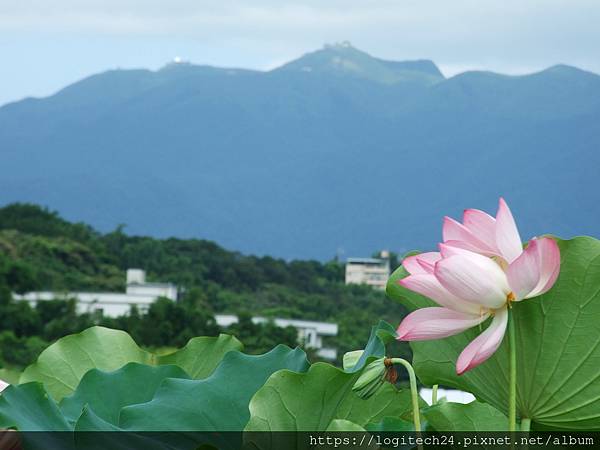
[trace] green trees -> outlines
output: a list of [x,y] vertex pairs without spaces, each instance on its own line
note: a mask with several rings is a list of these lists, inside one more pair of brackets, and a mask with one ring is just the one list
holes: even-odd
[[[192,337],[200,335],[212,336],[218,334],[219,330],[211,314],[186,302],[175,303],[167,298],[160,298],[152,304],[146,314],[142,315],[132,329],[128,327],[122,327],[133,334],[139,342],[151,347],[172,346],[182,346]],[[103,322],[110,326],[110,320]]]
[[32,363],[43,350],[47,347],[49,343],[38,336],[19,337],[15,335],[13,331],[4,331],[0,333],[0,360],[7,364],[22,367],[26,366]]

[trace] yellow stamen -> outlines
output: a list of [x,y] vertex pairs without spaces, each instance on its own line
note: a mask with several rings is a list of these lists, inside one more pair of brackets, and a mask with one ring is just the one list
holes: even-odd
[[516,300],[516,296],[512,291],[508,293],[506,299],[508,307],[511,307],[511,303],[515,301]]

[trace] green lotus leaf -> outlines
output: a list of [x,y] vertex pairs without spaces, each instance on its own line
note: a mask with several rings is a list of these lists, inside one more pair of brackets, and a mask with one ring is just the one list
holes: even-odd
[[241,351],[243,347],[242,343],[238,339],[233,336],[222,334],[217,337],[196,337],[189,340],[185,347],[173,353],[165,355],[160,355],[155,357],[155,363],[161,365],[175,365],[181,368],[194,379],[203,379],[209,376],[222,360],[224,355],[230,351],[235,350]]
[[490,405],[476,401],[466,404],[447,402],[432,406],[423,410],[423,414],[427,420],[429,426],[435,430],[440,431],[460,431],[467,432],[504,431],[508,429],[508,419],[504,414]]
[[35,382],[7,387],[0,399],[0,428],[15,428],[21,431],[71,431],[84,411],[92,411],[93,416],[101,420],[107,425],[92,431],[107,431],[106,428],[115,427],[118,422],[119,413],[124,406],[146,402],[152,399],[157,388],[166,378],[190,378],[183,370],[176,366],[150,366],[133,363],[129,363],[117,371],[111,372],[104,372],[94,368],[86,373],[74,394],[63,399],[59,405],[47,394],[42,384]]
[[[210,444],[222,449],[238,449],[241,444],[241,433],[205,433],[209,431],[242,431],[250,417],[248,405],[255,392],[263,385],[270,375],[282,368],[300,372],[306,371],[309,365],[304,352],[300,349],[293,350],[283,345],[279,345],[264,355],[247,355],[236,351],[228,352],[212,375],[203,380],[166,379],[159,388],[152,400],[146,403],[123,408],[119,416],[119,430],[132,432],[183,431],[188,433],[157,433],[156,439],[162,440],[166,448],[196,448],[200,445]],[[107,425],[102,420],[85,413],[75,427],[80,431],[94,431],[95,426],[101,427]]]
[[360,373],[348,373],[325,363],[315,363],[306,373],[300,374],[285,370],[274,373],[252,399],[250,403],[251,418],[245,431],[325,431],[333,420],[344,419],[363,427],[368,423],[390,416],[403,417],[411,417],[411,399],[409,390],[398,391],[389,383],[367,400],[362,399],[351,390]]
[[19,443],[15,445],[8,444],[6,440],[7,436],[2,441],[0,448],[39,450],[74,450],[71,432],[71,426],[63,416],[55,401],[47,395],[41,383],[32,382],[20,385],[12,385],[6,388],[0,396],[0,429],[15,429],[22,433],[14,434]]
[[83,377],[91,368],[111,372],[131,362],[150,365],[163,364],[176,364],[196,379],[209,376],[226,352],[239,349],[241,345],[237,339],[227,335],[216,337],[203,337],[191,339],[186,347],[172,354],[161,356],[154,355],[140,348],[128,334],[122,331],[96,326],[80,333],[63,337],[43,351],[35,363],[26,368],[20,379],[20,383],[38,381],[43,383],[48,393],[57,401],[73,393]]
[[144,403],[150,401],[161,383],[167,378],[189,379],[188,375],[179,367],[171,365],[153,367],[136,363],[130,363],[113,372],[106,372],[95,369],[88,371],[82,379],[73,395],[63,398],[59,405],[62,412],[69,422],[73,424],[79,419],[85,407],[92,410],[97,417],[113,425],[118,427],[119,415],[122,408],[129,405]]
[[248,407],[251,398],[272,374],[281,369],[299,372],[306,371],[309,365],[304,352],[299,349],[292,350],[284,345],[280,345],[264,355],[248,355],[237,352],[229,352],[211,376],[203,380],[167,379],[150,402],[143,404],[124,408],[121,412],[119,425],[123,430],[144,431],[242,431],[251,416]]
[[22,431],[70,431],[71,427],[61,412],[54,400],[49,397],[44,389],[43,384],[33,382],[20,385],[12,385],[6,388],[0,396],[0,429],[7,429],[12,428]]

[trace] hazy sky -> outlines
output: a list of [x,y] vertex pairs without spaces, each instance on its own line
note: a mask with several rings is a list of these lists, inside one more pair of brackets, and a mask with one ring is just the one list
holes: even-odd
[[245,0],[0,0],[0,104],[30,96],[45,96],[87,75],[112,68],[143,67],[157,69],[177,55],[194,63],[268,69],[320,47],[325,43],[348,40],[355,46],[376,56],[395,60],[429,58],[435,61],[447,76],[469,69],[484,69],[510,73],[523,73],[538,70],[557,63],[566,63],[600,73],[600,0],[376,0]]

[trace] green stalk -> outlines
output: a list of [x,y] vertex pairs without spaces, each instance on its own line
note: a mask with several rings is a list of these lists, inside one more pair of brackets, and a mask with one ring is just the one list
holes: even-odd
[[409,375],[412,402],[413,416],[413,420],[416,433],[421,431],[420,415],[419,402],[418,400],[419,396],[417,388],[416,378],[414,370],[409,362],[401,358],[391,358],[392,363],[397,364],[403,365],[406,369]]
[[438,384],[434,384],[432,388],[432,406],[437,404],[438,396]]
[[516,382],[517,374],[516,351],[516,337],[515,332],[514,317],[512,309],[509,304],[508,311],[508,322],[509,344],[509,396],[508,409],[509,431],[514,432],[516,431]]
[[531,419],[529,418],[522,418],[521,420],[521,424],[520,431],[524,432],[528,432],[530,431]]

